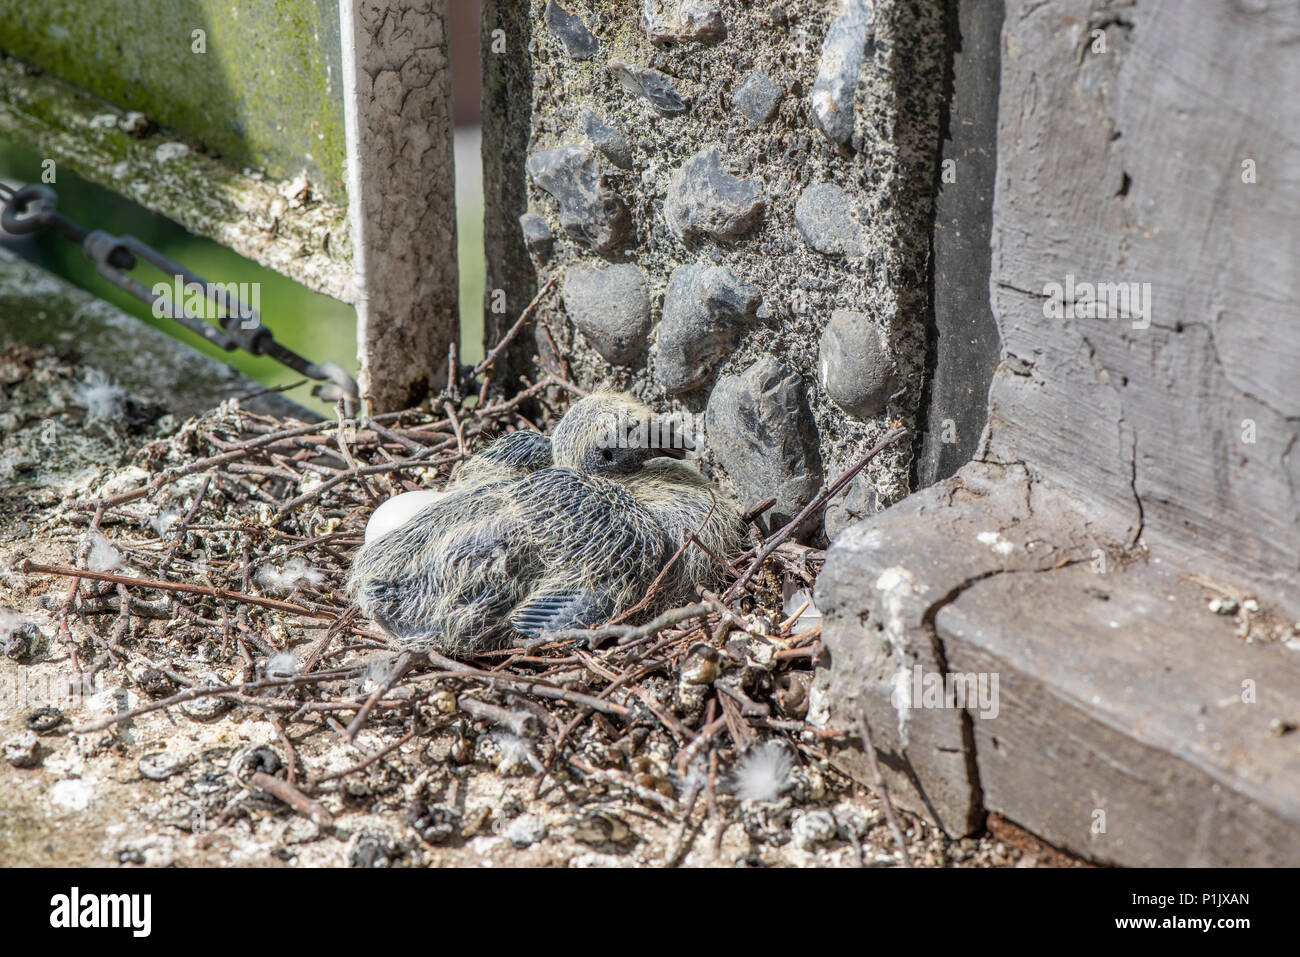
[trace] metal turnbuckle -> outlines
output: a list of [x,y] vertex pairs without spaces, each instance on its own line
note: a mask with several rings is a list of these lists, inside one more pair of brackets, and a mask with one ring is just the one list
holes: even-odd
[[[1,185],[3,208],[0,212],[0,226],[12,234],[31,234],[47,228],[80,245],[85,255],[94,263],[98,274],[121,290],[150,306],[156,316],[170,318],[224,351],[240,350],[269,358],[319,383],[311,393],[330,404],[343,399],[346,414],[353,418],[359,410],[359,390],[355,379],[335,362],[315,363],[282,345],[262,323],[259,312],[242,301],[230,288],[236,284],[211,283],[132,236],[114,236],[101,230],[90,231],[57,212],[57,194],[49,186],[32,184],[15,189]],[[143,262],[172,278],[177,295],[163,295],[128,274]],[[204,300],[216,307],[219,328],[184,305],[194,290],[199,290]]]

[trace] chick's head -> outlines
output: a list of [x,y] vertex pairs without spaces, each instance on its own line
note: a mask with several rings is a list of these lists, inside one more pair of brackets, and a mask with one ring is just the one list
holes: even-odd
[[695,446],[686,430],[670,419],[654,415],[649,409],[629,396],[609,391],[598,391],[590,394],[573,405],[556,426],[552,439],[554,465],[593,474],[614,477],[635,474],[649,460],[660,457],[681,459]]

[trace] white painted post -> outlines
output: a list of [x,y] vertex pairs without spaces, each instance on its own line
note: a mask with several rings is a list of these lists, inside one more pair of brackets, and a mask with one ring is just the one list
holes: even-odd
[[349,208],[353,239],[361,394],[369,412],[390,411],[417,404],[446,383],[448,350],[457,337],[457,277],[450,67],[447,46],[447,0],[340,0]]

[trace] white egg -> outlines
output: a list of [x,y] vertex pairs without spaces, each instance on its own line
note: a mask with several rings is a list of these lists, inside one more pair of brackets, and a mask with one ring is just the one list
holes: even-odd
[[443,496],[443,492],[431,490],[418,490],[397,495],[382,503],[373,513],[366,526],[364,540],[367,545],[402,526],[417,513]]

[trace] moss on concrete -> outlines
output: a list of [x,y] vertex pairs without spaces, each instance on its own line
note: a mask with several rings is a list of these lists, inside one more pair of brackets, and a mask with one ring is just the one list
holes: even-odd
[[353,300],[352,243],[344,206],[316,198],[316,182],[277,183],[217,159],[193,144],[161,130],[138,138],[121,129],[122,112],[62,80],[35,72],[18,60],[0,55],[0,139],[9,139],[55,162],[55,170],[70,170],[175,221],[197,235],[206,236],[317,291],[347,302]]
[[[136,110],[222,154],[235,164],[264,168],[272,178],[289,178],[304,168],[325,194],[337,200],[343,196],[345,157],[338,7],[332,0],[182,0],[161,4],[151,0],[116,0],[112,3],[88,4],[80,0],[43,0],[39,3],[0,0],[0,48],[126,109]],[[195,30],[204,30],[205,53],[193,52]]]

